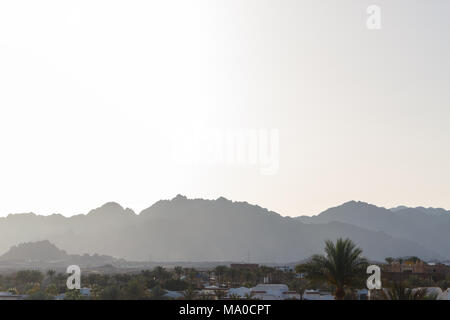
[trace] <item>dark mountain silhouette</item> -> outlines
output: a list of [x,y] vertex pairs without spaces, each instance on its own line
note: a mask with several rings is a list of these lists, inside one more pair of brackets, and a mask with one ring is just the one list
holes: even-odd
[[47,240],[44,241],[25,243],[20,244],[12,247],[4,254],[0,257],[0,261],[19,261],[23,260],[46,261],[50,262],[52,261],[56,261],[69,258],[69,255],[63,250],[61,250]]
[[363,228],[374,231],[381,231],[393,236],[412,241],[425,248],[435,251],[445,258],[450,257],[450,241],[448,241],[448,233],[450,229],[450,213],[443,209],[425,208],[421,207],[415,208],[410,208],[402,206],[390,210],[372,205],[362,202],[351,201],[337,207],[331,208],[323,212],[316,216],[309,217],[303,216],[296,218],[300,221],[307,223],[328,223],[334,221],[351,224]]
[[0,266],[3,268],[9,268],[26,267],[30,266],[35,267],[45,267],[43,266],[59,268],[60,267],[65,268],[71,264],[75,264],[84,267],[96,267],[109,264],[114,265],[126,265],[125,261],[121,259],[117,259],[109,256],[94,254],[96,255],[90,255],[86,254],[82,255],[70,255],[47,240],[42,241],[22,243],[11,247],[7,252],[0,256]]
[[428,215],[438,215],[438,216],[442,215],[446,215],[450,214],[450,211],[446,210],[442,208],[427,208],[421,207],[411,208],[404,206],[400,206],[398,207],[389,209],[392,211],[396,212],[407,209],[413,209],[424,213]]
[[[9,247],[20,243],[47,240],[71,254],[98,253],[134,261],[247,261],[249,254],[251,262],[263,262],[282,263],[302,260],[313,254],[322,252],[324,240],[340,237],[349,237],[362,247],[366,256],[374,260],[382,260],[388,256],[418,256],[424,259],[440,259],[447,256],[441,254],[442,244],[427,247],[420,245],[413,239],[405,238],[406,231],[401,223],[391,225],[387,230],[377,207],[371,206],[359,216],[352,209],[354,205],[346,205],[328,210],[316,217],[306,219],[283,217],[276,213],[260,207],[243,202],[234,202],[221,197],[216,200],[188,199],[180,195],[171,200],[161,200],[137,215],[131,209],[126,209],[115,203],[108,203],[83,215],[78,215],[67,218],[61,215],[41,216],[33,214],[19,214],[0,219],[0,252],[5,252]],[[383,209],[381,216],[393,214],[390,210]],[[373,228],[372,220],[379,224],[380,228]],[[419,225],[414,232],[422,230]]]

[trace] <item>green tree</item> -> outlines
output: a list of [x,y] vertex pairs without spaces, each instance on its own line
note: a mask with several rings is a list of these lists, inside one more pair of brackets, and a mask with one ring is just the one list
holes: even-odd
[[308,281],[304,279],[293,279],[289,285],[289,288],[294,291],[300,295],[300,299],[303,300],[303,296],[305,291],[306,290],[308,285]]
[[26,299],[27,300],[53,300],[54,298],[53,296],[44,291],[40,290],[29,295]]
[[184,272],[182,267],[180,266],[175,266],[174,271],[178,279],[180,279],[183,274],[183,272]]
[[56,271],[51,269],[47,271],[47,275],[52,282],[54,277],[55,276],[56,272]]
[[41,291],[41,287],[39,283],[34,283],[32,287],[28,290],[27,294],[30,295],[32,295],[40,291]]
[[231,300],[241,300],[241,296],[237,294],[231,294],[227,297]]
[[410,256],[412,257],[408,257],[406,260],[405,258],[405,262],[409,262],[416,263],[421,261],[421,259],[415,256]]
[[361,284],[366,272],[366,268],[368,264],[366,259],[362,257],[362,250],[355,245],[350,239],[346,239],[338,238],[335,244],[329,240],[325,241],[325,255],[316,255],[312,256],[311,260],[300,267],[299,270],[306,273],[306,278],[317,282],[317,280],[327,282],[335,287],[335,296],[337,300],[342,300],[345,295],[345,290],[347,286],[352,286]]
[[147,298],[147,296],[145,292],[145,288],[141,281],[137,280],[139,279],[135,279],[128,282],[128,283],[124,290],[124,298],[128,300],[142,300]]
[[74,289],[66,291],[64,300],[82,300],[85,298],[81,295],[80,290]]
[[153,273],[154,277],[159,281],[163,281],[166,280],[170,278],[170,273],[166,271],[163,267],[159,266],[158,266],[154,268]]
[[110,285],[102,290],[99,296],[100,299],[103,300],[120,300],[121,296],[121,292],[119,287],[115,285]]
[[48,285],[45,291],[48,295],[54,296],[58,295],[58,289],[56,285],[55,284],[51,284],[49,285]]
[[224,290],[216,290],[214,291],[217,298],[219,300],[223,299],[225,297],[225,293]]
[[185,273],[187,277],[189,282],[192,284],[194,284],[197,277],[198,272],[197,271],[195,268],[187,268],[189,269],[185,269]]
[[91,287],[91,299],[96,300],[100,299],[101,293],[102,291],[100,286],[96,284],[92,284]]
[[189,286],[183,293],[185,301],[186,300],[194,300],[197,296],[197,295],[193,287],[191,286]]
[[226,274],[228,269],[227,267],[223,265],[218,265],[214,270],[214,272],[217,278],[217,282],[218,284],[222,284],[223,282],[223,278],[225,274]]
[[156,286],[151,289],[150,299],[155,300],[164,300],[164,297],[167,292],[160,287],[161,286]]
[[414,290],[407,287],[405,282],[399,282],[397,281],[387,285],[390,287],[385,291],[381,291],[381,296],[383,300],[423,300],[427,299],[427,293],[426,289],[422,288]]
[[21,270],[16,273],[16,281],[20,283],[20,284],[35,283],[39,283],[43,280],[43,276],[41,272],[37,270]]
[[173,279],[169,279],[163,283],[163,288],[172,291],[183,291],[187,289],[189,285],[187,282],[181,280]]

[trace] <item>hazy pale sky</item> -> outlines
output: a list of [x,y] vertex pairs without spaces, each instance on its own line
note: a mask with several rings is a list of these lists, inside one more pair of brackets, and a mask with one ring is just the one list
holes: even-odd
[[[387,207],[399,205],[444,207],[450,210],[450,153],[449,148],[450,120],[450,1],[399,0],[395,1],[269,0],[61,1],[0,1],[0,215],[23,212],[75,214],[84,213],[108,201],[115,201],[138,212],[158,200],[171,198],[180,193],[192,198],[216,198],[220,196],[261,205],[284,215],[313,214],[350,200],[360,200]],[[195,165],[173,158],[173,151],[185,147],[179,137],[214,130],[274,129],[279,133],[278,172],[265,176],[253,165]],[[381,8],[381,30],[368,30],[366,8],[374,3]]]

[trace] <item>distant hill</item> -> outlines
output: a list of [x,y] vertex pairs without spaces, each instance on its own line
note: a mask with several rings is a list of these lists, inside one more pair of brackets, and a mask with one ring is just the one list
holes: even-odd
[[0,261],[14,260],[15,261],[29,260],[38,261],[46,261],[50,262],[55,261],[66,259],[70,256],[63,250],[61,250],[47,240],[35,242],[24,243],[11,247],[7,252],[0,257]]
[[43,266],[66,267],[72,264],[75,264],[81,267],[95,267],[107,265],[121,265],[125,264],[125,260],[113,258],[109,256],[94,254],[96,255],[90,255],[86,254],[82,255],[70,255],[57,247],[48,240],[43,240],[44,241],[22,243],[11,247],[7,252],[0,256],[0,266],[4,268],[7,267],[12,267]]
[[[170,200],[161,200],[138,214],[115,203],[108,203],[83,215],[78,215],[68,218],[61,215],[41,216],[33,214],[21,214],[0,218],[0,251],[6,252],[10,246],[23,242],[33,242],[45,239],[72,254],[97,253],[134,261],[246,261],[250,255],[251,262],[268,263],[286,263],[305,259],[313,254],[322,252],[324,239],[335,239],[339,237],[349,237],[362,247],[366,256],[373,260],[382,260],[388,256],[417,256],[423,259],[440,259],[449,257],[446,252],[447,244],[437,243],[431,245],[425,242],[419,244],[414,238],[404,236],[410,234],[402,222],[384,221],[395,213],[389,210],[356,203],[351,203],[328,210],[316,217],[288,218],[263,208],[243,202],[234,202],[221,197],[216,200],[190,199],[180,195]],[[416,232],[430,233],[417,225],[406,225]],[[398,212],[399,218],[404,213]]]

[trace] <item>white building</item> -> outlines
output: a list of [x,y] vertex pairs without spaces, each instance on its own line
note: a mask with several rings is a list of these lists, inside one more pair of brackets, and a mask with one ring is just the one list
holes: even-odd
[[331,294],[327,292],[322,292],[318,290],[305,290],[303,297],[304,300],[335,300],[335,297]]
[[180,299],[184,297],[184,294],[181,293],[176,291],[166,291],[166,295],[165,293],[164,297],[172,299]]
[[262,300],[277,300],[296,299],[300,299],[300,295],[297,293],[289,290],[288,286],[284,284],[260,284],[250,289],[252,298]]
[[227,294],[226,295],[227,298],[233,297],[244,298],[251,295],[251,289],[246,287],[240,287],[238,288],[231,288],[229,289]]
[[0,300],[22,300],[27,296],[22,295],[18,295],[10,292],[0,292]]
[[91,289],[89,288],[84,287],[86,288],[80,288],[80,294],[84,297],[90,297],[91,295]]
[[66,295],[64,294],[66,293],[63,293],[55,296],[55,300],[64,300]]
[[429,297],[439,297],[443,293],[441,288],[437,287],[421,287],[412,289],[413,294],[419,290],[425,290],[425,295]]
[[364,288],[365,289],[358,289],[355,291],[357,298],[357,300],[368,300],[369,298],[369,290]]
[[437,300],[450,300],[450,288],[448,288],[439,295],[438,294]]
[[284,265],[286,266],[276,266],[275,268],[278,270],[285,272],[289,272],[294,271],[294,268],[292,266],[288,266]]

